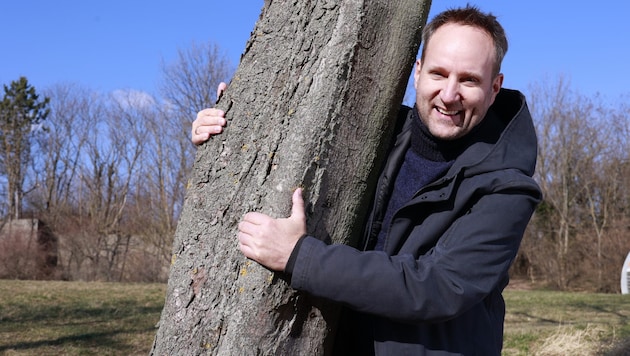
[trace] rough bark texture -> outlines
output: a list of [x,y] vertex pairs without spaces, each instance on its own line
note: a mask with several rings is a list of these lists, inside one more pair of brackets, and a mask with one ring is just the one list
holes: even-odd
[[360,233],[371,189],[375,181],[385,144],[389,138],[419,44],[421,27],[425,23],[430,0],[340,0],[300,1],[274,0],[266,3],[245,50],[238,69],[218,106],[227,111],[228,126],[224,132],[199,148],[175,238],[167,295],[152,353],[156,355],[195,354],[232,355],[323,355],[329,353],[336,322],[337,310],[333,304],[311,298],[290,288],[282,274],[275,274],[244,258],[238,249],[236,237],[237,224],[247,211],[259,211],[278,217],[288,216],[291,192],[300,185],[305,188],[309,234],[339,243],[352,243]]

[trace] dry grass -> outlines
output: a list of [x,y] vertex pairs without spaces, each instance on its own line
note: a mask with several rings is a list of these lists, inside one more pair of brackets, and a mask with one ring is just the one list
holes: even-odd
[[507,309],[505,330],[504,355],[537,355],[541,356],[560,355],[630,355],[630,349],[625,346],[630,338],[630,296],[615,294],[578,293],[530,290],[532,291],[522,291],[506,290],[505,295]]
[[567,326],[560,326],[556,332],[544,340],[541,345],[534,347],[533,354],[541,356],[579,355],[595,355],[604,351],[604,349],[601,341],[606,333],[606,330],[601,327],[594,327],[588,326],[584,329],[579,330],[573,327]]

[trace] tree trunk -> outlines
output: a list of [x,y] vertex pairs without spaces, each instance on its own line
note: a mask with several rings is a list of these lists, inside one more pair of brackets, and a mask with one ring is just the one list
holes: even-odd
[[237,224],[247,211],[260,211],[279,218],[289,215],[291,191],[300,186],[304,186],[309,234],[338,243],[353,244],[363,229],[363,220],[420,41],[421,28],[425,23],[431,1],[346,0],[298,1],[267,1],[246,48],[237,71],[218,106],[228,112],[226,131],[199,148],[175,238],[166,300],[152,351],[153,355],[196,354],[243,355],[320,355],[329,353],[336,323],[337,306],[292,290],[282,274],[275,274],[244,258],[238,249],[236,237]]

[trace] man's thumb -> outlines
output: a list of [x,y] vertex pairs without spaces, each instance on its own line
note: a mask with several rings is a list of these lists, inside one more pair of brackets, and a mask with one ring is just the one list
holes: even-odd
[[304,201],[302,195],[302,188],[297,188],[294,192],[292,196],[292,210],[291,217],[297,218],[301,218],[303,219],[305,215],[304,208]]

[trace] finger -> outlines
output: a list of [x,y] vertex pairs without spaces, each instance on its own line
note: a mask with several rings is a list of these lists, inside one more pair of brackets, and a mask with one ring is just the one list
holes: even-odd
[[221,112],[213,113],[210,115],[200,117],[195,121],[197,125],[197,126],[201,127],[210,126],[220,126],[222,127],[226,125],[226,119],[221,115],[225,115],[224,114],[221,110]]
[[196,135],[204,135],[208,134],[213,135],[218,134],[223,132],[224,127],[220,125],[201,125],[194,129],[193,136]]
[[197,119],[198,119],[205,116],[224,116],[224,111],[216,108],[206,108],[201,110],[197,113]]
[[304,205],[304,201],[302,195],[302,190],[303,189],[299,188],[294,191],[294,192],[292,196],[292,207],[291,218],[305,219]]
[[272,219],[272,218],[267,215],[261,213],[255,212],[251,212],[246,214],[243,218],[243,222],[247,222],[252,224],[255,225],[261,225]]
[[227,88],[227,84],[225,82],[221,82],[218,86],[217,91],[217,101],[220,98],[223,93]]
[[193,144],[198,145],[209,139],[210,134],[200,129],[201,128],[195,121],[192,126],[191,133],[191,139],[193,143]]
[[250,259],[253,259],[254,254],[252,249],[249,246],[245,245],[239,244],[239,248],[241,252],[242,252],[244,256]]
[[201,134],[193,135],[191,139],[192,143],[196,145],[200,145],[201,144],[209,139],[210,135],[209,133],[203,133]]
[[197,121],[201,123],[207,122],[209,120],[213,122],[217,122],[219,117],[220,118],[224,118],[226,113],[222,110],[213,108],[208,108],[198,112],[195,122],[196,121]]
[[247,235],[242,233],[240,233],[236,236],[238,237],[240,251],[247,257],[251,259],[254,254],[254,249],[251,247],[250,242],[250,236]]
[[239,222],[238,226],[239,234],[239,240],[241,236],[241,233],[245,235],[249,238],[253,237],[260,229],[258,225],[245,220]]

